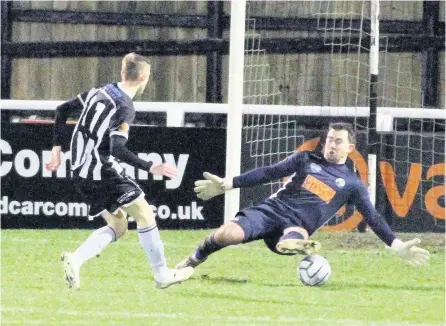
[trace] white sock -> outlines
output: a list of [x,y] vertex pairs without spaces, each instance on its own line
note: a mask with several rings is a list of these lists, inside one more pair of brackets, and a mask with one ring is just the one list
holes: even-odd
[[162,240],[161,240],[159,231],[156,225],[144,228],[137,230],[141,245],[143,248],[151,264],[156,280],[162,279],[166,276],[168,270],[164,253],[164,246]]
[[113,228],[109,226],[105,226],[101,228],[96,230],[95,230],[77,250],[73,253],[81,265],[88,260],[93,257],[97,256],[107,245],[116,240],[116,236],[115,232]]

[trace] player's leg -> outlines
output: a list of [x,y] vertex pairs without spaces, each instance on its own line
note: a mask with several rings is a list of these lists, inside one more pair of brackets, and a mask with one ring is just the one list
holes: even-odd
[[198,247],[194,253],[179,263],[176,267],[181,267],[190,266],[195,267],[202,263],[212,254],[230,245],[236,245],[241,243],[245,243],[260,239],[272,231],[275,227],[274,219],[266,213],[271,208],[264,204],[248,208],[239,212],[233,220],[224,224],[206,238]]
[[128,224],[126,214],[123,210],[119,209],[113,214],[103,210],[100,215],[106,220],[107,225],[94,231],[74,252],[70,253],[67,252],[62,254],[61,258],[64,264],[65,278],[67,286],[71,288],[80,289],[80,278],[79,271],[81,266],[87,261],[93,257],[97,256],[107,245],[123,236],[127,232]]
[[82,264],[91,258],[96,256],[109,244],[117,240],[126,234],[128,227],[127,214],[121,209],[117,209],[113,214],[107,211],[103,211],[101,215],[106,221],[107,225],[94,231],[86,241],[77,249],[73,253]]
[[208,256],[230,245],[236,245],[241,243],[244,241],[245,235],[244,231],[241,226],[234,222],[231,221],[226,223],[221,226],[215,231],[205,238],[203,242],[198,246],[194,254],[189,256],[178,264],[177,263],[176,268],[184,268],[189,266],[194,268],[202,263],[206,260]]
[[307,230],[300,226],[291,226],[284,229],[283,234],[279,239],[276,246],[276,250],[280,253],[285,254],[302,254],[306,255],[314,253],[320,250],[321,246],[319,242],[314,241],[308,239],[309,237]]
[[192,267],[176,270],[168,269],[164,252],[164,248],[152,209],[143,196],[140,196],[130,203],[124,205],[123,209],[136,220],[137,227],[137,231],[141,246],[142,246],[151,264],[156,281],[156,288],[165,288],[173,284],[182,282],[188,279],[192,275],[193,271]]

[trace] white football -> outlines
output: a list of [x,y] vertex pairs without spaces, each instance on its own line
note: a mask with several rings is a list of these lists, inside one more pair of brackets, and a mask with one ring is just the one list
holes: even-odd
[[331,274],[331,268],[329,262],[322,256],[313,254],[305,257],[299,264],[297,270],[297,274],[299,275],[300,279],[304,285],[309,286],[321,286],[327,282]]

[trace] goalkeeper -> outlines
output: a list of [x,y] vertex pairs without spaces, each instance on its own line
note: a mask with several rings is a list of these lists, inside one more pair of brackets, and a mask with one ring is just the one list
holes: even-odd
[[396,237],[385,220],[378,213],[371,202],[366,188],[358,176],[345,165],[348,155],[355,147],[355,134],[350,123],[334,123],[330,125],[322,153],[306,151],[295,153],[278,163],[270,166],[257,168],[235,177],[222,179],[205,171],[204,176],[207,180],[195,181],[195,191],[199,199],[208,200],[233,188],[249,187],[285,177],[291,176],[281,189],[258,205],[240,210],[233,219],[219,228],[205,239],[193,254],[178,264],[176,268],[195,267],[206,260],[208,256],[227,246],[263,239],[269,249],[276,253],[285,255],[306,254],[317,252],[321,244],[308,238],[334,216],[337,211],[345,204],[355,205],[358,210],[378,237],[386,244],[387,248],[414,266],[420,266],[426,263],[429,257],[429,252],[416,246],[421,240],[415,239],[405,242]]

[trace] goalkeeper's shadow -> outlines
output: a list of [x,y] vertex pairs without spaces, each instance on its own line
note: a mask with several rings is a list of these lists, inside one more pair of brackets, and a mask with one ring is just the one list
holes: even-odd
[[[349,289],[377,289],[386,290],[419,291],[425,292],[426,291],[444,291],[444,287],[440,286],[407,285],[371,283],[348,283],[332,281],[333,282],[328,281],[328,283],[318,288],[324,291],[337,291]],[[206,274],[200,275],[202,276],[192,278],[198,281],[204,281],[215,284],[246,284],[253,283],[246,279],[240,279],[224,277],[211,277]],[[266,283],[262,282],[257,284],[257,285],[276,288],[285,287],[295,288],[301,286],[300,282],[293,283]]]
[[332,282],[328,281],[328,283],[322,287],[325,290],[332,290],[336,291],[346,289],[372,289],[391,290],[414,291],[423,291],[421,292],[430,291],[444,291],[444,287],[440,286],[434,286],[412,285],[386,284],[372,283],[354,283]]
[[[262,297],[262,291],[246,291],[245,287],[236,288],[232,287],[231,293],[222,293],[222,291],[209,290],[209,288],[204,290],[200,289],[196,289],[192,291],[185,289],[178,293],[178,295],[189,297],[209,299],[228,300],[232,302],[239,301],[247,303],[262,303],[282,305],[286,304],[291,305],[307,306],[312,309],[316,304],[307,300],[302,296],[300,301],[293,297],[281,298],[273,299],[269,297]],[[332,308],[337,305],[331,303],[325,304],[318,301],[317,306],[322,307]],[[228,279],[217,277],[219,278],[209,278],[212,282],[220,280],[223,282],[233,282],[233,279]],[[370,306],[368,305],[364,304],[355,304],[355,307],[360,308],[365,308]],[[343,301],[338,307],[344,307]],[[194,279],[200,282],[201,281],[198,277]],[[240,280],[235,280],[235,283],[240,283]],[[298,292],[292,292],[297,296],[298,296]],[[244,284],[248,281],[242,280]],[[252,290],[252,283],[249,283]],[[294,288],[299,287],[294,284]],[[259,284],[255,283],[256,287]]]

